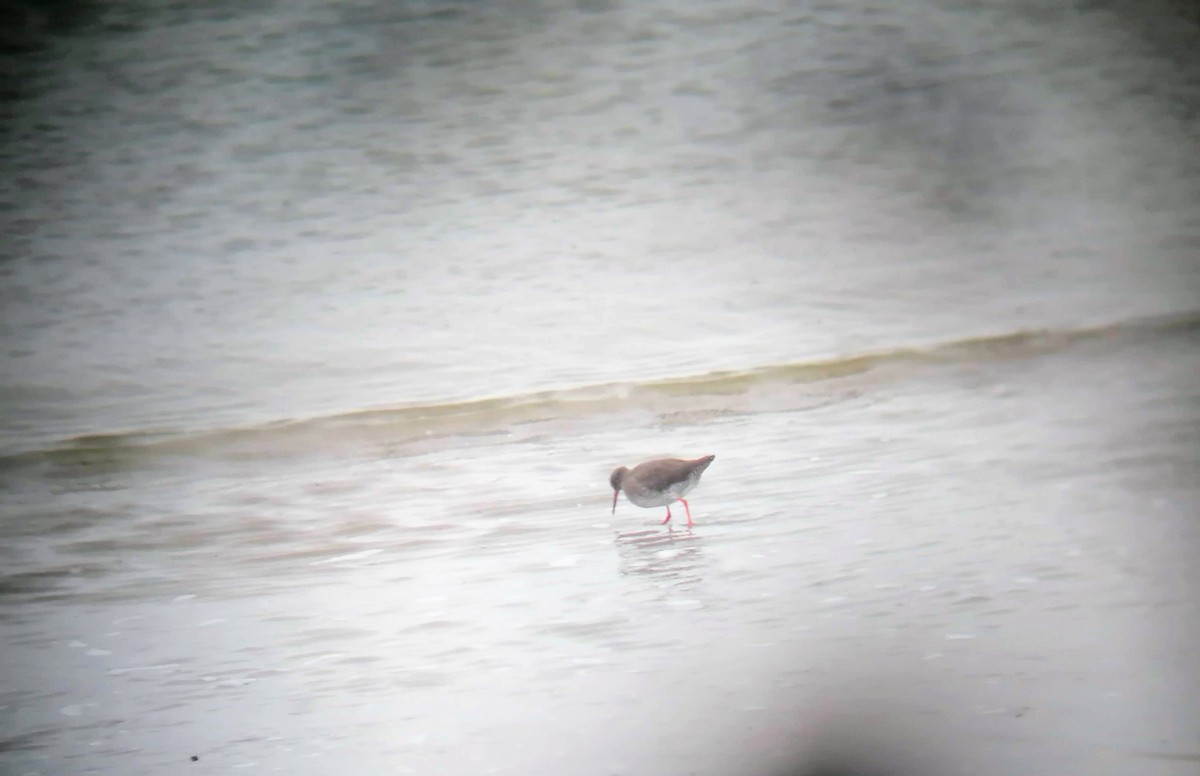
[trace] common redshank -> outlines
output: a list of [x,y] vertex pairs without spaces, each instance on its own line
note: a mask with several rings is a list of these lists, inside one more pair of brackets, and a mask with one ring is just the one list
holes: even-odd
[[666,506],[667,514],[662,524],[667,524],[671,519],[670,504],[678,500],[684,504],[689,528],[693,525],[687,500],[683,497],[697,485],[703,473],[716,456],[709,455],[693,460],[671,459],[656,459],[642,463],[630,469],[623,466],[614,470],[610,477],[610,484],[614,490],[613,510],[614,515],[620,491],[624,490],[629,501],[637,506],[645,508]]

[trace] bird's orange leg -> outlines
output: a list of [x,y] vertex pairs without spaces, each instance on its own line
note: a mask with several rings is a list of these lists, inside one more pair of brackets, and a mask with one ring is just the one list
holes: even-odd
[[686,499],[681,498],[680,501],[684,504],[687,515],[687,523],[688,527],[692,527],[693,523],[692,518],[690,514],[690,508]]
[[666,507],[667,511],[666,517],[661,524],[666,525],[671,519],[671,514],[670,510],[669,505]]

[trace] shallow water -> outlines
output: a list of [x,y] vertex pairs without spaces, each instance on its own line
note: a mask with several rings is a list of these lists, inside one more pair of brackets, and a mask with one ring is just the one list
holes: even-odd
[[[904,697],[902,718],[927,721],[932,748],[967,737],[971,760],[984,772],[1087,766],[1095,772],[1185,773],[1194,766],[1197,696],[1187,682],[1195,654],[1194,556],[1200,507],[1194,483],[1200,439],[1193,365],[1200,347],[1194,324],[1086,340],[1047,352],[887,369],[795,386],[785,406],[723,409],[747,397],[716,395],[689,419],[633,413],[544,423],[392,453],[376,439],[336,453],[271,460],[207,451],[143,465],[42,462],[36,476],[10,474],[4,606],[6,699],[12,771],[161,773],[196,753],[204,766],[320,773],[347,761],[370,772],[728,772],[796,750],[835,697],[877,704]],[[719,450],[693,501],[695,529],[661,528],[658,510],[608,509],[604,467],[644,450]]]
[[[1186,133],[1198,82],[1166,65],[1166,21],[1130,32],[1101,11],[1057,16],[999,6],[966,15],[941,6],[772,8],[584,3],[577,7],[310,4],[279,8],[107,7],[65,29],[31,27],[22,89],[4,102],[3,402],[0,411],[0,772],[45,774],[263,771],[303,773],[771,773],[840,744],[930,773],[1194,773],[1200,765],[1196,555],[1200,547],[1199,175]],[[609,509],[608,472],[649,457],[717,454],[691,501],[696,527],[661,527],[659,510]]]

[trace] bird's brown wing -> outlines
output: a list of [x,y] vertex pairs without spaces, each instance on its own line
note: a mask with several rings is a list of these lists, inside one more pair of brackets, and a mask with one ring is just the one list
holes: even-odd
[[642,488],[659,492],[664,491],[674,484],[685,481],[697,462],[680,459],[657,459],[640,464],[633,469],[630,474]]

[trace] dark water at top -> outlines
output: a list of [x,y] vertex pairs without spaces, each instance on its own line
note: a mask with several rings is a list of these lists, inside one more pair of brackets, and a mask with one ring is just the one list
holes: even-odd
[[802,6],[538,5],[289,4],[286,8],[133,3],[104,9],[20,60],[23,90],[7,103],[0,202],[5,202],[3,448],[24,449],[83,434],[226,427],[362,410],[802,361],[1035,328],[1092,325],[1196,307],[1199,162],[1190,150],[1198,85],[1162,51],[1171,16],[1133,32],[1106,13],[1027,14],[1001,5],[974,13],[926,4]]
[[[225,772],[765,774],[840,747],[929,773],[1195,773],[1200,766],[1197,656],[1200,438],[1200,162],[1195,135],[1200,84],[1187,59],[1200,34],[1186,7],[1102,5],[1055,11],[1041,5],[601,3],[112,4],[59,12],[21,7],[8,35],[0,152],[0,345],[0,774]],[[607,472],[655,455],[718,455],[691,500],[697,527],[672,530],[625,502],[610,516]]]

